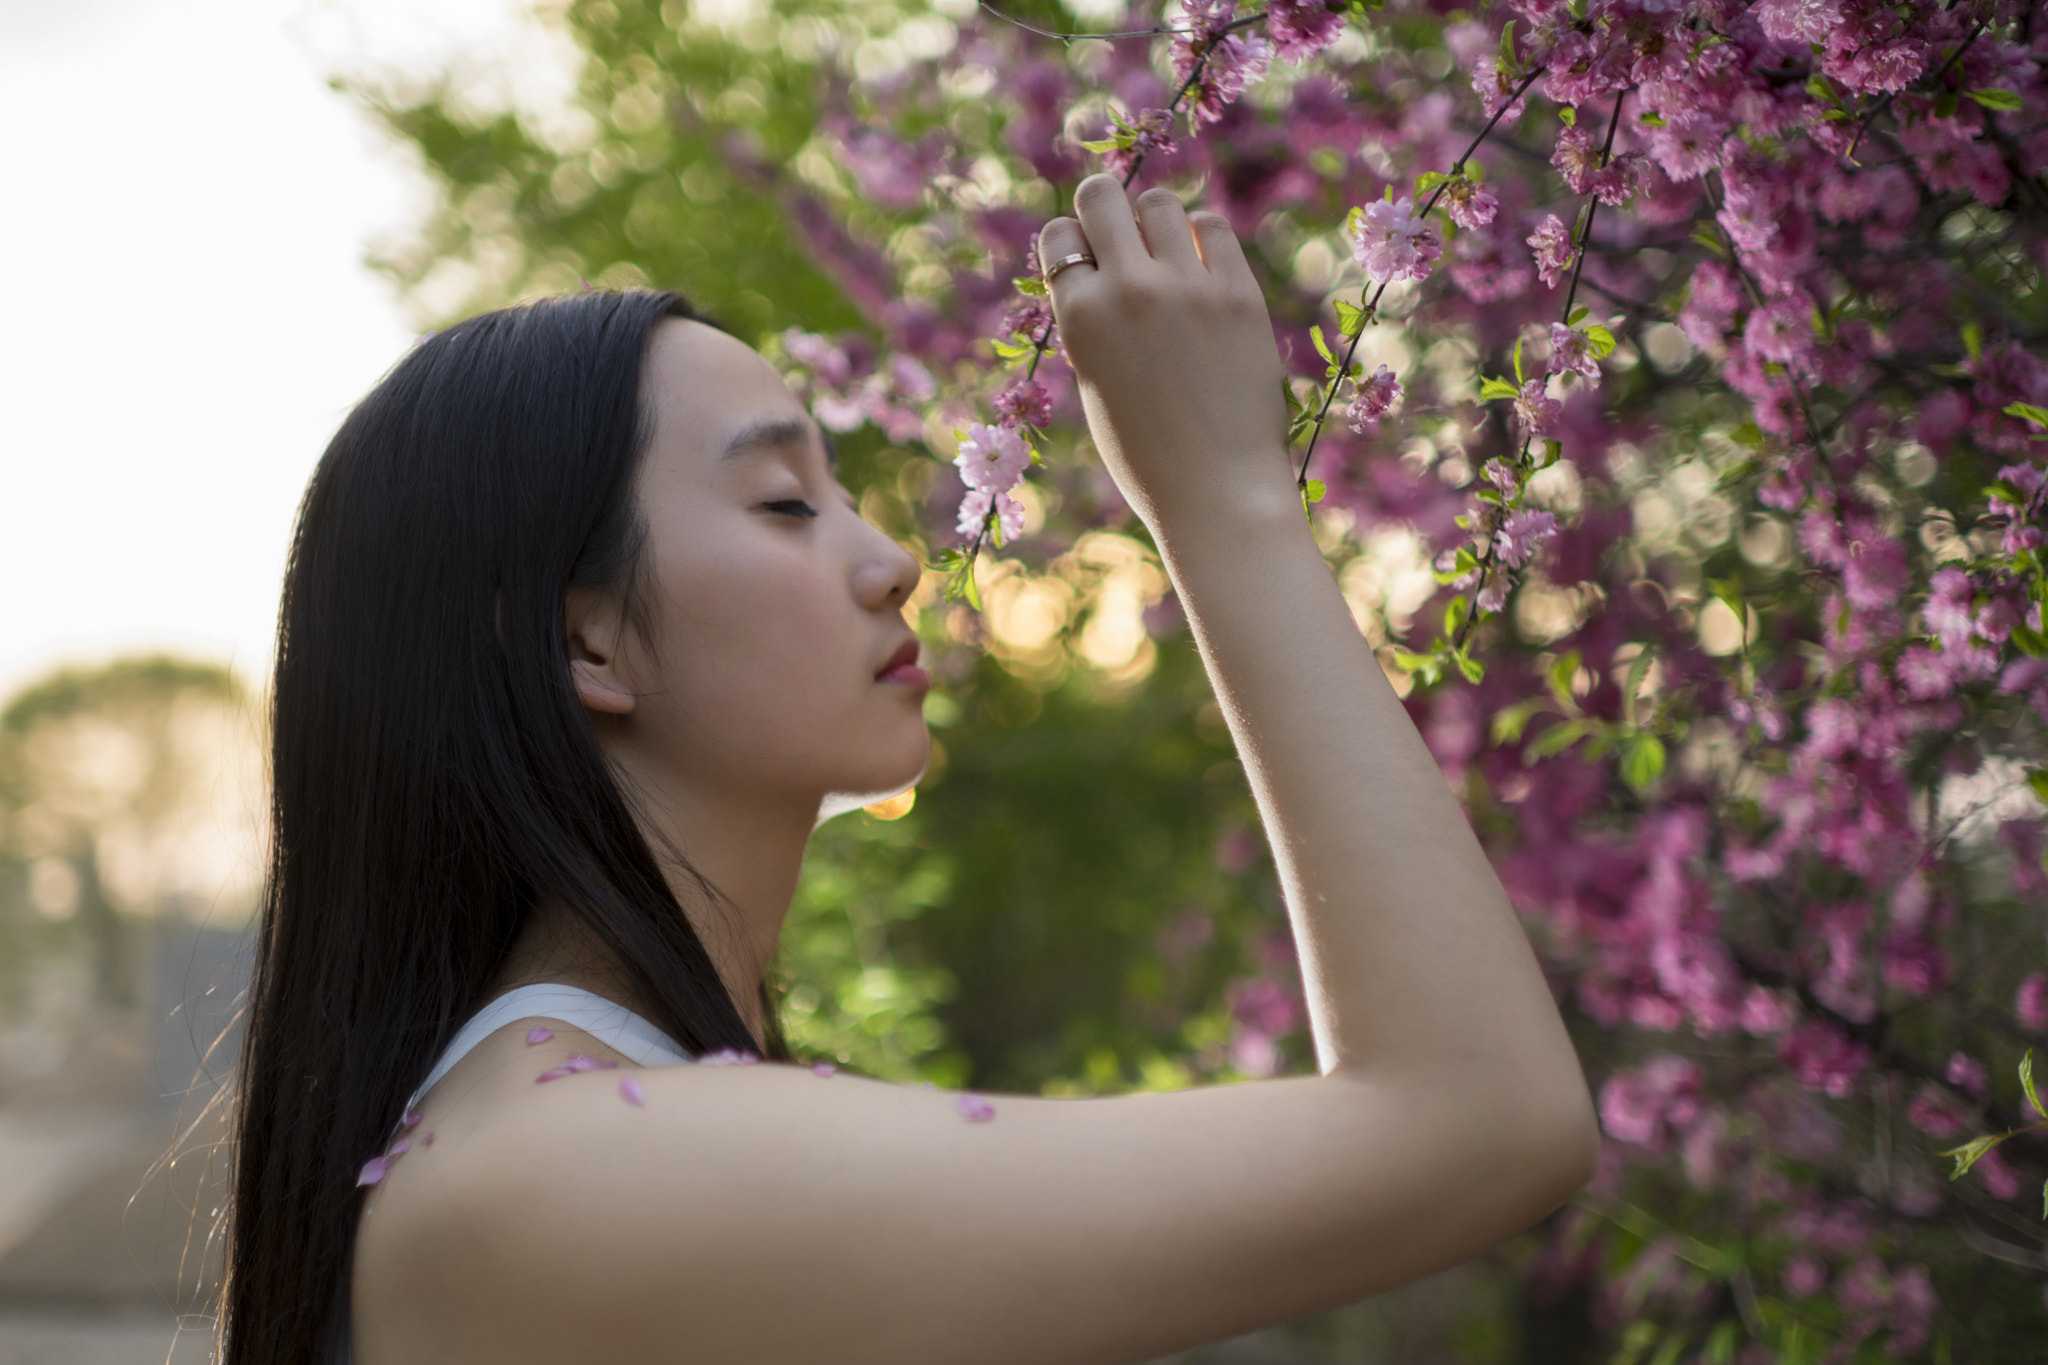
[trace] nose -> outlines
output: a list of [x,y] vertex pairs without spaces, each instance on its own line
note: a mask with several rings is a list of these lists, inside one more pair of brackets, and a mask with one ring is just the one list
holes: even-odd
[[877,528],[863,521],[862,553],[855,572],[854,587],[857,599],[864,608],[873,611],[901,608],[917,587],[922,569],[916,557]]

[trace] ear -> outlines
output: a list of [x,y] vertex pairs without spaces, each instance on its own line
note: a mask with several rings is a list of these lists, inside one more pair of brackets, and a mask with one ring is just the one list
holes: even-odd
[[612,715],[629,715],[635,710],[637,693],[622,672],[621,648],[625,643],[628,627],[616,601],[594,593],[572,590],[565,599],[565,630],[571,677],[579,701],[590,711]]

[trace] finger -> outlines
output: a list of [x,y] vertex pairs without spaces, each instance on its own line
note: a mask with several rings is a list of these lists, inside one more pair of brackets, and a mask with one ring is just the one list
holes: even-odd
[[1171,191],[1161,187],[1152,187],[1137,197],[1135,210],[1145,243],[1153,257],[1163,263],[1183,269],[1198,268],[1201,264],[1195,246],[1188,218],[1178,199]]
[[1128,196],[1116,179],[1106,174],[1097,174],[1086,178],[1076,190],[1075,212],[1091,249],[1104,271],[1135,265],[1148,258]]
[[1050,220],[1041,230],[1038,241],[1038,259],[1041,272],[1052,271],[1050,285],[1056,292],[1063,281],[1071,281],[1076,271],[1093,272],[1096,267],[1085,262],[1060,267],[1059,263],[1076,255],[1093,255],[1091,248],[1079,222],[1069,216]]
[[1199,210],[1188,215],[1194,242],[1198,248],[1203,262],[1212,274],[1231,284],[1253,288],[1257,286],[1239,240],[1226,219],[1213,211]]

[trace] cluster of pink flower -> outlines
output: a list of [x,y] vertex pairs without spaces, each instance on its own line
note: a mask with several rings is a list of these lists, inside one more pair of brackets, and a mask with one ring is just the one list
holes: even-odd
[[[2009,1199],[2039,1199],[2048,1143],[2014,1138],[1949,1186],[1933,1152],[1970,1132],[2020,1127],[2010,1062],[2048,1027],[2048,890],[2041,801],[2048,796],[2048,536],[2048,325],[2036,293],[2048,264],[2048,25],[2013,0],[1901,5],[1844,0],[1515,0],[1490,25],[1413,4],[1369,43],[1343,43],[1348,7],[1292,0],[1258,11],[1202,0],[1167,11],[1168,38],[1114,43],[1067,63],[1044,40],[991,23],[937,62],[936,78],[867,93],[870,124],[932,127],[950,77],[994,71],[1000,119],[957,158],[996,157],[1029,192],[1011,202],[930,194],[903,214],[996,260],[958,273],[944,304],[901,303],[861,243],[818,227],[819,259],[870,295],[889,345],[947,375],[955,409],[979,403],[972,362],[1033,367],[997,399],[991,432],[1080,428],[1041,292],[1018,297],[1044,184],[1065,192],[1097,162],[1194,187],[1249,240],[1291,368],[1320,398],[1299,417],[1325,491],[1362,537],[1397,522],[1428,543],[1442,587],[1398,661],[1420,682],[1408,703],[1494,845],[1502,872],[1589,1029],[1612,1147],[1594,1194],[1558,1245],[1589,1246],[1619,1202],[1685,1224],[1683,1238],[1749,1248],[1741,1294],[1777,1295],[1787,1321],[1849,1349],[1878,1333],[1900,1355],[1927,1348],[1941,1296],[1992,1292],[1956,1228],[1985,1244],[2010,1235]],[[1616,1311],[1693,1330],[1731,1301],[1702,1269],[1657,1278],[1648,1254],[1561,1259]],[[1263,967],[1229,998],[1249,1065],[1297,1019]],[[962,445],[963,538],[998,529],[1001,436]],[[1393,334],[1370,367],[1352,355],[1373,327]],[[1340,290],[1323,263],[1347,253],[1356,270]],[[1048,513],[1048,538],[1087,529]]]

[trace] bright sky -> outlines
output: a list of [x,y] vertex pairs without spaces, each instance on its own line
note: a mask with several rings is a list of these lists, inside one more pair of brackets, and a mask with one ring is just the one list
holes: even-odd
[[0,220],[0,260],[10,261],[6,320],[0,327],[0,699],[49,666],[159,647],[232,662],[253,683],[267,667],[279,579],[295,506],[311,467],[343,412],[408,345],[413,330],[388,284],[361,264],[368,243],[415,220],[425,200],[419,175],[325,79],[336,68],[432,70],[448,58],[495,69],[522,103],[562,88],[565,56],[521,16],[523,0],[0,0],[0,109],[12,187]]

